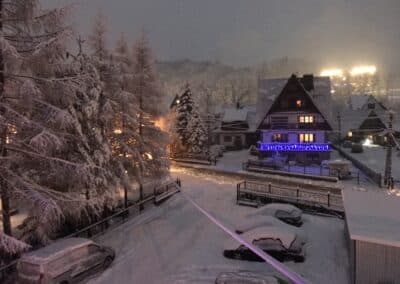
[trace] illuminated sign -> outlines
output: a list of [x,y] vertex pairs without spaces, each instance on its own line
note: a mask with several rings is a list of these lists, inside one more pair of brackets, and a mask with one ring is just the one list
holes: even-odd
[[330,151],[330,144],[326,144],[306,143],[259,143],[260,147],[259,150],[262,151],[277,151],[298,152],[326,152]]

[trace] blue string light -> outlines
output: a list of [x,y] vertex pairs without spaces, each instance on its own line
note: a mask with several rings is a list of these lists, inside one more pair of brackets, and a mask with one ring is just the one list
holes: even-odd
[[290,152],[329,152],[331,149],[330,144],[324,143],[325,144],[307,143],[260,143],[259,146],[260,144],[259,150],[262,151],[276,151],[281,152],[279,151]]

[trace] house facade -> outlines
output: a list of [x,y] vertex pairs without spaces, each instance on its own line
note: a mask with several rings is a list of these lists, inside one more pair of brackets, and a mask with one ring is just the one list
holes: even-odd
[[258,129],[260,136],[259,148],[261,158],[272,157],[278,154],[287,158],[287,161],[294,161],[301,164],[320,164],[322,160],[328,160],[330,156],[331,147],[328,141],[328,135],[332,128],[329,123],[327,117],[321,110],[313,98],[314,84],[314,78],[311,74],[300,78],[293,74],[284,86],[280,93],[276,96],[270,107],[266,110],[265,115],[259,124]]
[[230,107],[222,109],[220,113],[215,116],[219,118],[219,124],[213,132],[214,139],[213,143],[215,144],[224,145],[229,150],[237,150],[246,149],[253,145],[257,145],[257,137],[255,129],[255,107],[251,106],[245,106],[243,107]]

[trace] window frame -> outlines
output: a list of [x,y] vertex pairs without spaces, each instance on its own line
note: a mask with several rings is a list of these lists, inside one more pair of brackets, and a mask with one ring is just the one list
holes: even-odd
[[298,136],[298,142],[301,143],[315,143],[316,138],[316,134],[314,133],[299,133]]

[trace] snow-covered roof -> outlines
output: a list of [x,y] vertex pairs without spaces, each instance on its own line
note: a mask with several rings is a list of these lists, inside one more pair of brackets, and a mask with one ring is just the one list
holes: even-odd
[[[291,229],[293,228],[288,229],[288,227],[278,226],[262,226],[264,227],[259,227],[253,230],[251,230],[240,235],[243,239],[252,244],[254,240],[269,239],[280,240],[285,248],[290,248],[291,245],[296,238],[296,233]],[[237,241],[231,238],[225,243],[225,250],[234,250],[238,248],[241,244]]]
[[[313,90],[307,90],[304,84],[304,77],[297,77],[302,86],[304,87],[318,109],[328,122],[330,125],[332,120],[331,95],[331,82],[329,77],[325,77],[313,76]],[[258,125],[271,107],[274,101],[280,94],[287,83],[289,79],[285,78],[278,79],[260,79],[258,82],[257,114]]]
[[342,193],[348,228],[351,240],[358,240],[391,246],[400,247],[400,197],[382,192],[371,191],[345,190]]
[[22,259],[25,261],[39,263],[48,261],[57,257],[61,254],[74,249],[94,242],[88,239],[82,238],[68,238],[66,239],[59,240],[47,246],[37,250],[28,253],[23,255]]
[[246,121],[247,117],[248,109],[246,108],[230,108],[224,110],[224,114],[222,120],[222,122],[231,122],[242,121]]
[[363,108],[363,107],[367,102],[369,98],[369,95],[352,95],[350,98],[350,108],[353,110],[359,110]]

